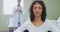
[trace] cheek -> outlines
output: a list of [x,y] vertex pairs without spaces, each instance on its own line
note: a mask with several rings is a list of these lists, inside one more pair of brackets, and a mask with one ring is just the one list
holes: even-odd
[[42,8],[38,8],[38,13],[42,14],[40,13],[42,13]]
[[33,13],[36,14],[36,10],[34,9],[33,8]]
[[42,9],[40,9],[39,13],[42,14]]

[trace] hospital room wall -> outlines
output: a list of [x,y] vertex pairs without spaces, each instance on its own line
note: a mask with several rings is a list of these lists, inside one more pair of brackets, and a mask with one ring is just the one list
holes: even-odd
[[[44,0],[42,1],[46,1],[45,2],[47,9],[47,19],[53,19],[51,20],[55,19],[55,21],[58,17],[59,15],[60,17],[60,0]],[[2,4],[2,0],[0,0],[0,31],[3,30],[1,31],[6,30],[8,30],[7,24],[8,26],[7,22],[8,24],[8,20],[10,16],[11,15],[3,15],[3,11],[2,7],[3,5]],[[29,17],[29,8],[32,1],[33,0],[24,0],[25,2],[24,3],[26,14],[27,16],[25,17]]]
[[49,19],[54,20],[52,19],[57,20],[60,15],[60,0],[42,0],[45,1],[45,4],[47,8],[47,19]]
[[7,26],[7,21],[9,17],[9,15],[3,15],[2,5],[3,7],[2,2],[4,0],[0,0],[0,31],[2,31],[8,29]]

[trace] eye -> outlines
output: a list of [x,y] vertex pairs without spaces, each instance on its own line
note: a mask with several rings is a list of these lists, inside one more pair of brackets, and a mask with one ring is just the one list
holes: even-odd
[[34,7],[35,10],[37,7]]
[[41,9],[41,7],[38,7],[38,9]]

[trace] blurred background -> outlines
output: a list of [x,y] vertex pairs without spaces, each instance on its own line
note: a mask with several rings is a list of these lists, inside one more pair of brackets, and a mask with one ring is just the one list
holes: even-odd
[[[53,20],[57,20],[59,18],[60,14],[60,0],[43,0],[46,6],[47,10],[47,19]],[[12,13],[8,11],[8,9],[5,7],[4,6],[4,5],[8,5],[7,8],[8,6],[9,8],[9,4],[4,4],[9,2],[6,1],[5,3],[4,0],[0,0],[0,32],[3,32],[8,31],[9,27],[8,29],[8,24],[9,18],[10,18]],[[23,6],[21,7],[24,7],[25,13],[26,14],[25,17],[24,21],[28,20],[27,19],[28,16],[29,18],[29,8],[31,4],[34,0],[23,0],[22,4],[23,2]],[[5,10],[3,9],[7,9],[7,10]],[[12,1],[13,3],[13,0]],[[10,6],[11,6],[11,5],[10,4]],[[12,10],[12,9],[11,8],[11,10]]]

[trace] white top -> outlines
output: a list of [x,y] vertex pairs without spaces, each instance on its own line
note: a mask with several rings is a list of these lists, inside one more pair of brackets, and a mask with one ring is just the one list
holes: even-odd
[[[13,16],[12,14],[13,18],[12,16],[13,20],[13,25],[12,23],[13,27],[18,27],[18,14],[20,14],[20,24],[22,24],[23,20],[22,22],[24,12],[21,6],[19,7],[17,6],[13,8]],[[22,10],[20,11],[22,11],[22,15],[20,12],[15,12],[17,13],[14,12],[18,9],[18,11]]]
[[59,29],[52,23],[48,21],[45,21],[43,25],[42,23],[42,25],[37,27],[32,24],[30,20],[27,20],[22,26],[18,28],[15,32],[23,32],[24,30],[28,30],[30,32],[45,32],[50,31],[55,32],[59,32]]

